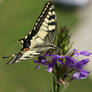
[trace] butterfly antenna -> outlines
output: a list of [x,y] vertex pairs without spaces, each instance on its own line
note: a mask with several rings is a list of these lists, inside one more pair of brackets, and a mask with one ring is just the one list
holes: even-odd
[[4,59],[16,56],[13,54],[14,55],[5,56],[1,57]]
[[10,56],[5,56],[1,57],[5,59],[6,58],[12,57]]

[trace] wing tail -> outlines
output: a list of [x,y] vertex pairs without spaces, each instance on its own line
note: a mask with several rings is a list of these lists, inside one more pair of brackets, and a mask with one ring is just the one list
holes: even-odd
[[20,59],[23,54],[21,52],[17,54],[8,62],[7,63],[7,64],[11,64],[15,63]]

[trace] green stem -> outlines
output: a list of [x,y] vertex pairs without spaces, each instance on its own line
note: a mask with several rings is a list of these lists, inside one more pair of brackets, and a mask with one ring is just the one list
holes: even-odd
[[66,89],[63,84],[61,86],[58,82],[56,76],[53,76],[53,81],[51,87],[50,92],[65,92],[66,90]]
[[61,85],[57,84],[57,91],[55,92],[60,92],[60,86]]

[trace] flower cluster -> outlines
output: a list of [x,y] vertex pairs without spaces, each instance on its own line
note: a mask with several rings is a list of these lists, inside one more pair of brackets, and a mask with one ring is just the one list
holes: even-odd
[[[38,60],[33,61],[36,63],[38,63],[37,67],[35,68],[39,69],[41,64],[47,67],[47,71],[50,72],[52,72],[56,74],[57,75],[56,73],[59,71],[60,74],[61,72],[61,75],[59,77],[63,79],[67,77],[68,77],[68,76],[71,72],[71,75],[70,80],[75,79],[85,79],[89,73],[88,71],[84,70],[84,66],[89,62],[89,59],[85,59],[78,61],[72,56],[75,56],[83,55],[86,56],[90,56],[92,53],[91,53],[87,51],[79,51],[75,49],[73,50],[74,54],[71,56],[72,55],[64,55],[66,56],[59,55],[53,54],[55,55],[44,54],[46,55],[40,56],[39,55]],[[59,69],[58,71],[56,67],[57,67],[58,65]]]

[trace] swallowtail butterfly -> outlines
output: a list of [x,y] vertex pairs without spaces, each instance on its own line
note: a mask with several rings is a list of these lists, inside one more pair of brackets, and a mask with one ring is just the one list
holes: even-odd
[[24,38],[19,40],[22,46],[22,47],[21,51],[13,56],[12,55],[12,59],[8,62],[8,64],[12,64],[13,63],[22,61],[33,57],[36,56],[40,55],[43,52],[49,50],[53,48],[53,43],[55,39],[56,27],[56,16],[55,7],[52,2],[48,1],[47,1],[40,15],[35,23],[33,28]]

